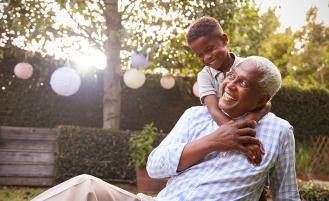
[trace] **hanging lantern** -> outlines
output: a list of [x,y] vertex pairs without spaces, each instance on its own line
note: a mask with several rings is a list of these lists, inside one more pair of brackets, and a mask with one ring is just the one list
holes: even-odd
[[79,75],[78,75],[74,69],[67,67],[62,67],[58,69],[52,74],[50,81],[50,84],[53,90],[58,94],[62,96],[70,96],[76,93],[79,89],[81,84],[81,80]]
[[161,86],[165,89],[169,89],[168,90],[174,87],[175,85],[175,80],[173,76],[169,75],[164,75],[166,76],[162,76],[161,80],[160,78],[160,82]]
[[33,68],[31,64],[23,62],[22,62],[20,63],[19,63],[15,66],[14,71],[15,75],[19,78],[22,79],[28,79],[32,76],[33,72]]
[[129,88],[136,89],[141,87],[144,83],[146,78],[145,79],[145,75],[143,71],[144,70],[132,69],[128,69],[124,74],[123,78],[124,82]]
[[196,97],[199,97],[199,86],[197,82],[195,82],[192,89],[193,93]]
[[143,69],[149,66],[150,63],[149,60],[148,56],[149,58],[148,52],[146,57],[140,54],[133,53],[132,55],[131,66],[134,68],[139,69]]

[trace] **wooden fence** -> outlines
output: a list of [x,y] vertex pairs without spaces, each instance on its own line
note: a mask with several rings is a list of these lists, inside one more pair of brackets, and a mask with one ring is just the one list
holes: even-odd
[[0,185],[10,185],[33,186],[50,186],[54,184],[54,168],[56,148],[57,129],[41,128],[31,128],[9,127],[0,127]]

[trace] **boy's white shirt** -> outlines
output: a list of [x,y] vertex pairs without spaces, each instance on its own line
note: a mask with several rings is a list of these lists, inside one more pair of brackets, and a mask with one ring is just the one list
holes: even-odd
[[[219,99],[221,96],[221,84],[223,81],[225,77],[224,73],[218,70],[212,68],[208,66],[206,66],[198,73],[197,80],[199,87],[199,95],[201,103],[202,104],[204,104],[203,100],[205,96],[212,95],[210,94],[216,95]],[[229,53],[234,56],[234,61],[231,67],[232,68],[236,66],[244,60],[244,58],[240,57],[235,54],[231,52]]]

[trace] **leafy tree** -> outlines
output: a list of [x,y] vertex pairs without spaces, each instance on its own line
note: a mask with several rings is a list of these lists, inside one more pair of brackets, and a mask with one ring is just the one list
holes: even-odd
[[295,37],[298,42],[301,46],[299,51],[295,54],[289,65],[291,69],[292,75],[300,84],[305,85],[311,84],[316,85],[328,86],[329,74],[328,75],[329,69],[328,57],[329,47],[329,27],[325,26],[323,22],[317,23],[316,21],[318,8],[312,6],[307,13],[306,18],[306,25],[302,27],[300,31],[296,32]]
[[[229,0],[225,1],[219,0],[204,1],[200,0],[188,1],[152,0],[100,0],[92,1],[70,0],[65,1],[59,0],[42,0],[38,1],[26,0],[4,0],[0,12],[1,25],[0,30],[0,46],[15,46],[45,53],[53,48],[64,52],[68,49],[80,49],[84,44],[88,44],[104,52],[107,57],[107,66],[104,71],[103,127],[118,128],[120,123],[121,79],[122,69],[129,69],[129,56],[132,51],[137,51],[144,54],[150,48],[152,61],[150,68],[163,67],[169,69],[171,73],[183,75],[195,75],[200,69],[201,65],[186,45],[185,40],[185,32],[189,24],[198,17],[205,15],[209,15],[218,19],[228,34],[231,41],[232,50],[245,55],[256,54],[260,31],[258,11],[253,0]],[[57,42],[55,46],[53,42]]]

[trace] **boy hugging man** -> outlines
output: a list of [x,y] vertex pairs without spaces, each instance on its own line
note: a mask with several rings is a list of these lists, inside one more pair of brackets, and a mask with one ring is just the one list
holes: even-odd
[[[209,112],[217,124],[221,125],[233,120],[219,108],[218,103],[219,98],[223,98],[227,100],[233,100],[229,93],[223,93],[223,97],[221,97],[222,91],[221,84],[230,70],[235,67],[244,60],[244,59],[228,51],[228,37],[224,32],[218,21],[214,18],[205,16],[198,19],[190,26],[186,36],[188,45],[196,54],[200,61],[204,64],[204,68],[198,73],[197,80],[199,87],[200,100],[202,104],[206,105]],[[255,165],[260,165],[262,158],[262,156],[265,152],[262,147],[254,144],[250,145],[246,145],[248,151],[245,154],[249,162]],[[271,104],[269,101],[264,108],[260,108],[255,111],[245,115],[244,120],[253,120],[258,121],[271,110]],[[259,200],[262,201],[266,201],[266,191],[263,192]],[[246,83],[239,83],[240,87],[245,87]]]
[[[234,101],[230,94],[225,92],[221,98],[221,85],[221,84],[229,71],[243,61],[244,59],[228,51],[228,38],[219,23],[215,18],[205,16],[198,19],[190,26],[186,36],[188,45],[204,65],[205,65],[201,72],[198,73],[197,81],[199,86],[199,90],[201,103],[207,106],[209,112],[217,124],[221,125],[232,120],[228,115],[223,113],[218,106],[218,99],[222,98]],[[256,145],[247,145],[248,153],[245,154],[249,162],[256,165],[260,163],[262,155],[264,151],[262,148]],[[244,116],[244,119],[258,121],[271,110],[271,103],[268,103],[264,108],[260,108]],[[243,88],[246,83],[243,82],[238,84]]]

